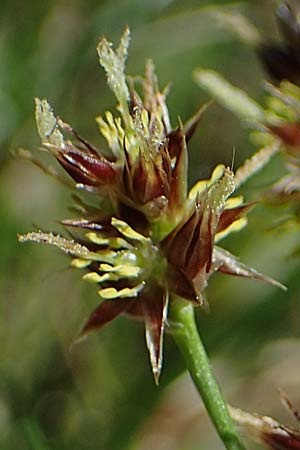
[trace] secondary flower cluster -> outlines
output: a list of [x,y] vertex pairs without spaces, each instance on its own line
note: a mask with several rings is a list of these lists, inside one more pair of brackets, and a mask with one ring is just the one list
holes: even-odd
[[235,189],[234,173],[223,165],[217,166],[210,179],[200,181],[188,192],[187,168],[188,164],[187,144],[201,118],[202,110],[186,123],[175,128],[171,127],[166,101],[167,89],[160,92],[152,63],[147,62],[145,77],[137,79],[126,79],[124,71],[130,32],[126,28],[119,46],[114,52],[112,44],[102,37],[98,47],[99,59],[107,74],[108,83],[117,98],[119,116],[115,117],[109,112],[97,119],[101,132],[108,144],[107,149],[99,151],[83,138],[69,125],[56,116],[46,100],[36,100],[36,120],[43,147],[51,153],[74,181],[74,188],[88,193],[93,204],[78,199],[81,217],[62,221],[64,227],[72,227],[76,236],[73,241],[50,233],[35,232],[19,237],[20,241],[36,241],[54,245],[72,256],[72,267],[85,269],[84,279],[97,285],[101,302],[90,316],[82,329],[80,336],[99,329],[122,313],[141,319],[145,322],[146,338],[155,380],[158,381],[162,365],[162,350],[163,334],[167,321],[169,301],[178,296],[197,305],[204,305],[202,294],[209,278],[215,271],[277,283],[243,264],[230,253],[215,244],[229,232],[241,229],[246,223],[245,215],[253,205],[244,204],[242,197],[230,198]]
[[299,200],[300,186],[300,87],[295,85],[287,81],[282,81],[278,87],[267,85],[271,95],[267,98],[268,108],[266,111],[266,127],[274,136],[280,140],[286,164],[287,174],[276,182],[268,193],[271,199],[287,202],[294,200]]
[[[257,414],[253,414],[234,408],[230,407],[230,413],[235,422],[241,429],[243,433],[251,439],[263,445],[267,450],[300,450],[300,434],[299,430],[282,424],[270,417]],[[282,399],[284,403],[290,411],[299,424],[299,412],[294,407],[286,396],[282,393],[283,397]]]
[[287,80],[298,85],[300,84],[300,60],[299,56],[300,46],[300,25],[299,14],[300,8],[298,2],[291,0],[286,0],[282,1],[276,2],[275,12],[279,27],[284,39],[284,43],[265,42],[259,46],[258,51],[260,57],[265,67],[275,81]]

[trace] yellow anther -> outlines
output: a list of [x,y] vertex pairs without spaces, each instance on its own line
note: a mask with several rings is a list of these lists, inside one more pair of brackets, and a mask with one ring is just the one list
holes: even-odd
[[188,196],[190,200],[194,200],[197,196],[206,190],[210,187],[216,182],[221,179],[224,174],[225,168],[224,164],[220,164],[213,170],[211,178],[207,180],[202,180],[196,183],[191,189]]
[[220,164],[216,166],[212,173],[212,175],[209,181],[209,185],[211,185],[223,177],[225,169],[225,165],[221,164]]
[[93,283],[100,283],[107,280],[109,277],[109,275],[108,274],[100,275],[98,273],[94,272],[91,272],[86,274],[81,278],[84,280]]
[[132,266],[120,265],[116,267],[116,273],[121,277],[131,278],[132,277],[136,277],[140,274],[141,270],[139,267],[135,266]]
[[121,233],[126,237],[130,239],[136,240],[142,242],[148,242],[150,238],[147,238],[141,234],[132,229],[127,223],[121,220],[114,218],[111,219],[111,224]]
[[99,269],[100,270],[106,272],[111,272],[115,271],[115,267],[108,264],[102,263],[104,264],[100,264]]
[[102,298],[107,299],[126,298],[130,298],[137,297],[138,294],[144,286],[144,282],[132,288],[124,288],[118,291],[117,289],[113,288],[112,287],[99,290],[98,293]]
[[119,237],[115,237],[117,238],[109,238],[109,246],[114,249],[120,249],[122,248],[127,249],[131,249],[132,247],[132,245],[126,241],[126,240]]
[[227,199],[225,206],[225,209],[228,209],[235,208],[242,205],[244,200],[243,196],[236,196],[238,197],[234,197]]
[[141,270],[139,267],[135,266],[124,265],[120,265],[112,266],[108,264],[100,264],[99,269],[100,270],[104,272],[112,272],[116,274],[120,277],[124,277],[129,278],[138,276],[140,274]]
[[87,234],[86,232],[86,237],[92,242],[98,245],[107,245],[109,244],[109,240],[107,238],[103,238],[103,237],[94,232],[88,232]]
[[233,232],[235,232],[239,231],[244,227],[247,225],[247,218],[245,217],[243,217],[235,221],[228,227],[224,230],[216,234],[215,238],[215,242],[218,242]]
[[92,261],[83,259],[77,258],[76,258],[72,260],[71,265],[72,267],[80,269],[88,267],[91,263],[91,262]]

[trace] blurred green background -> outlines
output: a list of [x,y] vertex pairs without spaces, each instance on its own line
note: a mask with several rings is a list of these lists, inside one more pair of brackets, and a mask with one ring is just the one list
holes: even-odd
[[[68,269],[68,259],[55,249],[31,244],[19,245],[15,236],[34,227],[61,232],[58,221],[69,216],[70,193],[29,163],[14,159],[10,154],[20,146],[34,150],[40,143],[34,124],[33,101],[35,96],[46,97],[59,114],[92,142],[102,146],[94,117],[114,106],[114,99],[106,84],[104,74],[98,63],[96,47],[100,35],[106,34],[110,40],[117,41],[126,23],[131,27],[132,36],[127,73],[134,74],[142,73],[145,59],[151,57],[155,62],[161,86],[172,80],[169,103],[172,120],[175,126],[179,115],[185,121],[208,98],[192,80],[192,71],[197,66],[213,68],[259,100],[263,97],[262,82],[264,75],[253,49],[240,42],[231,30],[224,30],[214,18],[214,8],[241,11],[266,34],[273,37],[277,34],[270,1],[266,0],[240,2],[176,0],[119,0],[29,1],[1,0],[0,39],[0,235],[0,449],[7,450],[200,450],[222,449],[187,375],[182,374],[183,364],[170,337],[166,336],[164,366],[159,389],[153,383],[141,325],[121,317],[100,333],[71,348],[72,341],[86,316],[98,302],[94,287],[80,281],[80,272]],[[247,263],[287,284],[290,290],[285,293],[259,283],[214,275],[206,292],[210,305],[210,314],[199,311],[198,318],[200,330],[228,402],[247,410],[272,415],[288,423],[289,418],[280,405],[277,387],[282,386],[296,405],[300,403],[300,324],[299,256],[293,254],[300,244],[299,229],[272,231],[273,224],[288,212],[259,205],[251,215],[248,229],[224,241],[224,246],[237,254]],[[190,146],[190,183],[208,175],[217,162],[230,164],[234,147],[236,167],[255,150],[248,138],[248,130],[231,115],[215,104],[209,108]],[[279,157],[243,191],[247,200],[279,175],[283,164]]]

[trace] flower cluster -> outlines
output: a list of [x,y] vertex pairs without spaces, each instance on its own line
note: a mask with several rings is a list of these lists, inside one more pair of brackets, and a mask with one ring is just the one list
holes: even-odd
[[275,11],[277,20],[284,39],[284,43],[280,44],[272,42],[265,42],[258,47],[258,53],[265,67],[271,76],[277,81],[287,80],[298,85],[300,84],[300,60],[299,56],[300,46],[300,27],[299,12],[300,10],[298,2],[291,0],[277,1]]
[[130,35],[126,28],[116,52],[105,38],[101,39],[98,48],[99,59],[107,74],[108,83],[117,98],[119,115],[115,117],[109,112],[97,119],[102,134],[107,142],[107,148],[100,151],[84,139],[69,125],[56,116],[46,100],[36,100],[36,120],[43,147],[51,153],[74,181],[74,189],[85,190],[93,201],[93,206],[79,199],[80,217],[63,221],[63,226],[74,229],[74,240],[43,232],[33,232],[19,237],[20,241],[33,241],[52,244],[72,256],[72,266],[85,270],[84,279],[97,285],[101,301],[83,327],[80,337],[99,329],[122,313],[144,320],[146,333],[146,339],[155,380],[158,381],[162,365],[162,346],[164,330],[167,323],[169,302],[178,296],[197,305],[204,305],[203,292],[211,275],[216,271],[239,276],[263,280],[275,284],[279,284],[241,263],[235,256],[215,244],[228,233],[241,229],[246,223],[246,214],[253,205],[243,203],[243,197],[231,197],[235,189],[235,178],[231,170],[222,165],[216,167],[210,179],[200,181],[188,192],[187,168],[188,164],[187,145],[202,115],[203,108],[185,124],[172,129],[166,103],[167,89],[160,91],[152,62],[147,63],[144,78],[127,79],[125,75],[125,63]]
[[288,202],[299,199],[300,187],[300,93],[300,88],[297,86],[286,81],[282,81],[277,88],[269,84],[270,95],[268,99],[268,108],[266,115],[267,130],[280,141],[285,161],[287,172],[282,178],[277,181],[267,193],[269,198],[282,202]]
[[[269,450],[300,450],[300,434],[299,430],[282,424],[268,416],[262,416],[258,414],[252,414],[239,409],[230,407],[230,414],[236,423],[241,429],[244,434],[254,441],[263,445],[263,447]],[[297,421],[299,424],[299,413],[293,406],[285,394],[281,393],[282,399],[284,403]]]
[[281,203],[299,199],[300,185],[300,87],[286,80],[275,86],[270,83],[265,83],[265,89],[267,93],[263,106],[261,106],[240,89],[232,85],[220,75],[212,70],[200,68],[195,70],[194,74],[196,82],[226,108],[232,111],[240,120],[245,121],[255,129],[250,136],[255,143],[263,147],[251,157],[247,164],[238,169],[235,178],[235,184],[238,186],[269,162],[274,155],[281,151],[283,156],[286,169],[286,174],[278,180],[266,191],[260,193],[259,200],[265,199]]

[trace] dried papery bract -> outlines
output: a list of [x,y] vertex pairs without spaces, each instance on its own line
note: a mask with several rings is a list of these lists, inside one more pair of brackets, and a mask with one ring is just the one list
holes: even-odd
[[300,450],[300,431],[281,424],[272,418],[267,416],[262,416],[257,414],[253,414],[234,408],[230,408],[230,414],[234,420],[241,429],[242,433],[248,436],[253,440],[263,445],[263,447],[269,450]]

